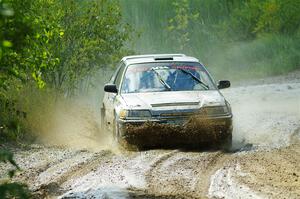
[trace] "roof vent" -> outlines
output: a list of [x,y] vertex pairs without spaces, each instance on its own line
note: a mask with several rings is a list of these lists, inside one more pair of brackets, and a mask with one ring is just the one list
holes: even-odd
[[169,60],[173,60],[173,57],[157,57],[153,59],[156,61]]
[[155,60],[173,60],[174,57],[183,57],[186,55],[182,54],[148,54],[144,55],[136,55],[123,57],[122,61],[123,60],[124,61],[132,59],[138,59],[149,58],[153,58]]

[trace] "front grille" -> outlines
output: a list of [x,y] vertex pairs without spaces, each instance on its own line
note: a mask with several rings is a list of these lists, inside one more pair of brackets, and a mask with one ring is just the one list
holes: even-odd
[[152,107],[157,107],[172,106],[192,106],[199,105],[199,102],[180,102],[176,103],[163,103],[155,104],[151,104]]
[[195,114],[195,112],[173,112],[169,113],[161,113],[160,116],[163,117],[178,116],[190,116]]

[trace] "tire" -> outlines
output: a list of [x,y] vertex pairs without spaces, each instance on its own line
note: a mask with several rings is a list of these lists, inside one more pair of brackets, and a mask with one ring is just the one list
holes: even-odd
[[120,144],[121,139],[119,133],[118,129],[118,125],[116,120],[114,117],[113,126],[113,137],[116,143],[119,144]]
[[121,148],[126,148],[126,142],[121,136],[119,132],[118,125],[116,119],[117,118],[114,118],[113,123],[113,137],[115,144],[119,146]]
[[227,152],[230,152],[232,149],[232,128],[231,130],[227,130],[229,131],[228,134],[228,135],[224,140],[222,144],[221,149]]
[[105,117],[105,109],[106,108],[102,107],[100,109],[100,118],[101,116],[100,125],[101,129],[102,129],[106,130]]
[[113,124],[114,122],[113,129],[113,134],[114,142],[118,147],[118,148],[122,150],[133,151],[138,151],[138,148],[135,146],[130,144],[123,138],[122,137],[120,134],[119,130],[118,129],[118,125],[116,121],[116,119],[114,119]]

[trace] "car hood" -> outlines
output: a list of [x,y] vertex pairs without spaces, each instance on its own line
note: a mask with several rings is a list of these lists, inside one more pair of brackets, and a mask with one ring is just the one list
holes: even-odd
[[211,90],[209,91],[176,91],[172,92],[172,91],[165,92],[133,93],[122,94],[122,97],[128,109],[150,109],[173,108],[198,108],[204,106],[215,106],[224,105],[225,103],[224,97],[216,90]]

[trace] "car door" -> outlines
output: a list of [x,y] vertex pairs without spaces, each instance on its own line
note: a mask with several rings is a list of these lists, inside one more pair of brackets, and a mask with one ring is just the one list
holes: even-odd
[[[110,93],[106,92],[104,96],[103,102],[104,106],[105,121],[106,123],[109,127],[113,124],[114,118],[114,112],[115,108],[116,100],[118,93]],[[123,74],[125,67],[125,65],[122,61],[118,67],[116,71],[112,77],[110,81],[111,84],[116,84],[117,88],[119,89],[120,87],[120,83],[123,76]]]

